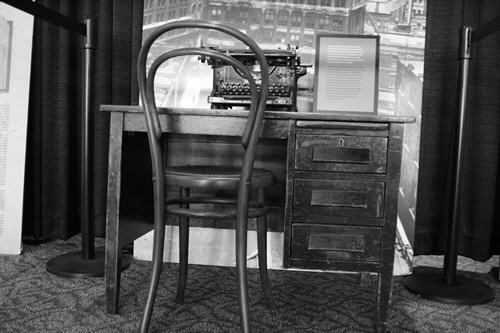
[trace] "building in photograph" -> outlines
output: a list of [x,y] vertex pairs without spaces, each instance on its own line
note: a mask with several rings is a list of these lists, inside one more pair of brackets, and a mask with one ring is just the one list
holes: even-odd
[[198,0],[193,6],[193,17],[208,20],[228,22],[237,25],[246,31],[251,37],[264,44],[289,44],[313,47],[315,33],[327,33],[364,34],[365,8],[366,0],[280,0],[270,1],[256,0],[252,1],[212,0]]
[[366,4],[367,19],[367,23],[372,26],[375,31],[392,31],[411,34],[425,34],[425,26],[426,0],[368,0]]
[[159,22],[163,22],[169,20],[176,19],[184,17],[189,17],[190,13],[191,5],[196,1],[192,0],[144,0],[144,14],[143,25],[147,25]]
[[388,22],[407,22],[409,19],[409,0],[367,0],[366,7],[366,11],[370,14],[370,18],[374,20],[381,25]]
[[422,76],[416,73],[416,68],[410,64],[406,64],[398,59],[397,63],[395,97],[397,114],[411,116],[415,118],[416,122],[414,125],[405,127],[402,156],[401,179],[398,200],[398,214],[408,239],[413,240],[414,236],[416,209],[417,201],[416,203],[417,186],[419,163],[419,151],[421,118],[422,96],[423,81]]
[[425,19],[426,11],[426,0],[413,0],[412,5],[412,16],[415,17],[424,17]]

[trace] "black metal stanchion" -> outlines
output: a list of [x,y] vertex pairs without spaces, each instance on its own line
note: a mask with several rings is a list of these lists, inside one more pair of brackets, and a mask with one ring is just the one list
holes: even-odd
[[[91,139],[94,120],[94,88],[95,56],[97,45],[97,35],[96,22],[91,19],[86,19],[85,24],[72,19],[30,0],[0,0],[11,6],[61,27],[84,36],[83,55],[82,100],[81,135],[80,200],[80,221],[82,236],[82,250],[66,253],[50,259],[46,265],[47,271],[58,276],[71,277],[99,277],[104,276],[105,260],[104,249],[95,250],[95,236],[93,216],[93,206],[90,199],[93,192],[93,178],[91,170],[93,158],[93,144]],[[125,269],[130,263],[130,257],[125,255],[121,262],[121,269]]]
[[500,261],[499,263],[499,267],[495,267],[491,269],[490,273],[492,277],[493,277],[498,281],[496,282],[500,282],[500,270],[499,272],[500,265]]
[[460,69],[459,86],[458,117],[453,155],[454,168],[453,173],[453,185],[450,203],[450,218],[448,230],[446,249],[442,273],[415,273],[404,280],[404,285],[406,289],[427,299],[443,303],[469,305],[486,303],[494,299],[495,293],[489,286],[470,278],[462,276],[457,276],[458,240],[460,210],[463,175],[464,144],[465,142],[467,101],[469,66],[471,55],[472,43],[495,31],[500,21],[497,19],[485,25],[486,29],[479,30],[473,38],[473,30],[469,27],[462,27],[459,54]]
[[82,105],[81,126],[81,140],[80,153],[81,157],[80,180],[80,218],[82,238],[82,250],[66,253],[53,258],[48,261],[46,267],[47,271],[56,275],[68,277],[99,277],[104,276],[104,250],[100,250],[96,251],[95,246],[94,228],[93,217],[90,215],[93,210],[90,195],[93,191],[92,190],[93,179],[91,169],[93,158],[93,145],[91,140],[94,116],[92,111],[94,100],[94,77],[96,42],[96,30],[95,23],[91,18],[85,21],[86,32],[84,36],[83,55]]

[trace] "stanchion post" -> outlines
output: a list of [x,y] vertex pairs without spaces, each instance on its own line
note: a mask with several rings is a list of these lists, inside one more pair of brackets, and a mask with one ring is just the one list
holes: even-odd
[[458,57],[459,63],[459,82],[458,89],[459,93],[458,100],[458,114],[456,122],[453,155],[453,181],[450,202],[447,240],[443,266],[443,282],[448,285],[452,285],[456,284],[456,272],[458,253],[458,239],[461,201],[461,197],[463,178],[463,160],[466,129],[467,105],[468,98],[469,66],[471,55],[471,45],[472,29],[469,27],[462,27],[461,34]]
[[93,203],[90,195],[93,191],[93,174],[92,170],[93,160],[93,132],[94,114],[93,110],[94,104],[94,86],[95,64],[96,42],[96,28],[94,19],[85,19],[86,33],[84,37],[83,54],[83,66],[82,99],[81,132],[81,175],[80,179],[81,185],[80,211],[82,239],[82,255],[84,259],[94,259],[95,255],[95,237],[93,213]]
[[[81,140],[80,201],[80,223],[82,235],[82,250],[63,254],[49,260],[46,265],[47,271],[58,276],[71,277],[97,277],[104,276],[104,266],[105,262],[103,250],[95,251],[95,242],[94,209],[92,200],[93,186],[93,153],[94,95],[95,55],[97,47],[97,33],[96,22],[92,19],[86,19],[83,23],[61,14],[30,0],[0,0],[5,3],[27,13],[78,34],[84,36],[83,44],[82,99],[81,130]],[[128,255],[122,259],[120,269],[125,269],[129,264],[131,259]]]
[[463,178],[463,165],[465,149],[468,89],[469,68],[472,46],[474,40],[472,27],[462,27],[458,56],[459,64],[459,74],[457,107],[458,113],[454,131],[452,158],[453,165],[452,186],[449,210],[449,217],[447,235],[447,240],[442,272],[414,273],[403,281],[406,289],[427,299],[443,303],[466,305],[482,304],[489,302],[495,298],[495,292],[487,285],[474,279],[463,276],[457,277],[458,240],[460,221],[461,197]]

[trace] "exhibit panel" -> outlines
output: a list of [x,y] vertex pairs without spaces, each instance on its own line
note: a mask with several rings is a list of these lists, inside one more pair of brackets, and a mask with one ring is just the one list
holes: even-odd
[[0,3],[0,254],[20,254],[22,250],[22,234],[23,192],[26,142],[30,80],[33,17],[3,3]]

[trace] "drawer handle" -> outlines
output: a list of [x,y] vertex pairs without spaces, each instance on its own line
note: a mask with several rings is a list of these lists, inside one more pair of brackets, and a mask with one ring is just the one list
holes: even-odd
[[347,191],[319,190],[318,190],[311,190],[311,199],[310,206],[346,207],[347,208],[368,209],[367,196],[365,192]]
[[365,252],[365,241],[363,235],[337,234],[319,234],[313,233],[308,236],[308,250],[320,250],[335,251],[354,252],[361,253]]
[[313,162],[328,162],[345,163],[366,164],[370,164],[370,149],[364,148],[344,147],[344,141],[339,139],[339,145],[343,145],[338,147],[313,147]]

